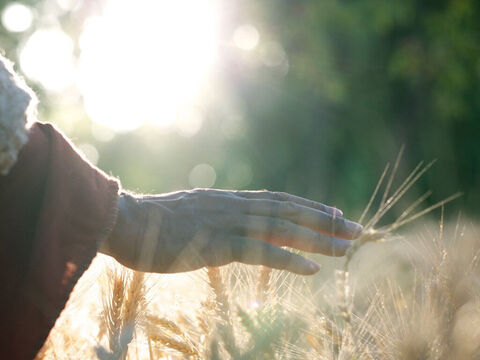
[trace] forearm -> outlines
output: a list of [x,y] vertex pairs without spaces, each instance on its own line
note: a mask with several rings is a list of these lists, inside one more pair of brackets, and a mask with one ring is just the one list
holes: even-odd
[[[143,238],[143,231],[146,227],[147,215],[146,211],[142,207],[138,205],[138,199],[128,193],[122,192],[118,198],[118,210],[115,224],[109,235],[103,239],[99,245],[98,251],[110,256],[117,258],[121,258],[123,253],[129,253],[135,259],[137,250],[138,239]],[[132,267],[135,264],[124,263],[125,266]],[[120,255],[118,249],[122,249]]]
[[0,358],[32,358],[41,346],[62,309],[74,285],[95,255],[101,240],[107,236],[113,227],[117,211],[118,183],[92,166],[80,156],[62,134],[51,125],[38,123],[31,128],[29,140],[20,153],[17,161],[7,176],[0,176],[0,215],[2,219],[0,226],[0,293],[9,295],[2,298],[2,327],[6,333],[0,342]]

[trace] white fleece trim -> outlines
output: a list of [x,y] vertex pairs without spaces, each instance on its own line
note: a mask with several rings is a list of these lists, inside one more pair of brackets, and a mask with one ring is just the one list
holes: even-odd
[[34,121],[37,101],[36,97],[32,90],[28,87],[20,76],[15,73],[12,63],[0,54],[0,175],[6,175],[15,163],[17,159],[19,151],[28,142],[28,134],[29,124]]

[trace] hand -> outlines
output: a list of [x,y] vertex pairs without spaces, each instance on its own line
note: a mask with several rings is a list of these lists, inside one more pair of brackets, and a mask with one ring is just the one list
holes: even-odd
[[209,189],[196,189],[151,196],[134,196],[123,193],[119,199],[119,212],[116,225],[109,237],[102,245],[100,251],[112,256],[125,266],[141,271],[167,273],[189,271],[206,266],[221,266],[235,261],[250,264],[261,264],[272,268],[283,269],[300,274],[312,274],[318,271],[320,265],[279,247],[286,246],[300,250],[334,256],[342,256],[350,245],[349,240],[359,235],[362,229],[361,225],[344,219],[340,210],[312,201],[288,194],[265,191],[229,191]]

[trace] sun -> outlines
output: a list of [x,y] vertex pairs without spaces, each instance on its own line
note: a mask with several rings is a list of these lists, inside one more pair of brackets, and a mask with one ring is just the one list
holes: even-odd
[[[80,91],[86,112],[93,121],[118,131],[134,129],[144,124],[169,125],[181,117],[182,130],[189,122],[186,114],[199,113],[193,103],[200,101],[201,95],[217,57],[218,42],[217,37],[218,16],[216,0],[107,0],[100,15],[91,16],[86,20],[77,44],[57,24],[39,27],[28,39],[21,50],[20,63],[23,71],[31,79],[40,83],[47,90],[59,93],[74,86]],[[2,23],[12,31],[24,31],[29,25],[29,8],[24,6],[22,12],[5,10],[2,15]],[[198,128],[198,121],[192,119],[192,131],[184,130],[189,134]]]
[[210,0],[177,0],[173,1],[153,0],[109,0],[101,16],[89,19],[80,38],[80,55],[78,73],[78,85],[83,96],[86,111],[92,120],[117,130],[130,130],[146,123],[165,125],[175,122],[181,112],[192,103],[204,84],[210,69],[215,62],[217,53],[217,19],[215,7]]

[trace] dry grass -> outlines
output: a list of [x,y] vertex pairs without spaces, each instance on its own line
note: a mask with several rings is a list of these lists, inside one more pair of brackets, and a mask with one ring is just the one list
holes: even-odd
[[[394,190],[395,175],[400,159],[399,155],[389,176],[387,167],[361,219],[366,228],[344,258],[315,277],[305,278],[272,269],[234,264],[221,268],[210,268],[188,274],[174,275],[145,275],[122,267],[105,256],[98,256],[93,265],[78,283],[66,308],[37,358],[42,359],[83,359],[87,358],[114,359],[373,359],[385,360],[404,359],[480,359],[480,240],[475,226],[459,219],[456,223],[445,225],[442,217],[439,225],[419,225],[412,234],[400,238],[395,233],[399,227],[444,204],[448,199],[424,210],[414,212],[428,194],[413,202],[392,224],[377,226],[383,217],[430,166],[419,166]],[[368,215],[375,203],[379,205],[367,221]],[[380,200],[376,196],[384,188]]]

